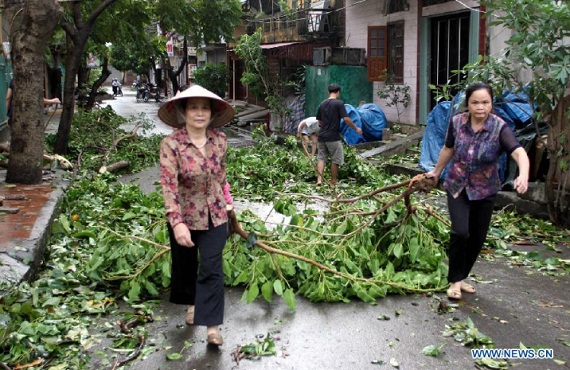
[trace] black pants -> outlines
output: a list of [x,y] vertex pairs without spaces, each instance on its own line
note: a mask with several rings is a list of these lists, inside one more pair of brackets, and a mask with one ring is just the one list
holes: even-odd
[[490,224],[495,200],[495,195],[485,199],[473,201],[469,200],[465,190],[464,189],[457,198],[453,198],[449,192],[447,194],[447,200],[451,223],[451,227],[450,244],[448,250],[449,265],[448,280],[451,284],[467,278],[478,256],[485,241]]
[[[170,302],[178,304],[195,305],[195,312],[194,321],[195,325],[213,326],[222,324],[224,311],[224,282],[222,256],[228,234],[226,223],[214,228],[210,218],[208,230],[191,230],[191,236],[195,246],[191,248],[179,245],[176,241],[172,227],[168,224],[168,229],[170,240],[172,265],[171,272],[171,289]],[[198,262],[198,251],[201,256]]]

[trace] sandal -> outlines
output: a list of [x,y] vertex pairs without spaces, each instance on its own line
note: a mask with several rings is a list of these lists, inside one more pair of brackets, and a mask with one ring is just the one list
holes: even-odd
[[194,316],[195,306],[189,306],[186,316],[185,321],[187,325],[193,325],[194,323]]
[[448,298],[454,300],[461,300],[462,296],[461,291],[462,290],[449,288],[446,293]]
[[211,333],[207,335],[207,343],[211,345],[219,346],[223,344],[223,337],[218,333]]
[[476,290],[475,287],[468,283],[462,281],[461,284],[461,291],[466,293],[473,294],[477,291]]

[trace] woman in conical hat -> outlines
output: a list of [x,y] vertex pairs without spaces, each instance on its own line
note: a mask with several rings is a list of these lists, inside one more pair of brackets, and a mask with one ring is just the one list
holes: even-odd
[[[170,98],[159,110],[158,115],[162,121],[176,129],[162,141],[160,149],[160,178],[166,211],[167,225],[170,239],[172,264],[170,302],[187,305],[186,320],[187,325],[201,325],[207,327],[207,342],[212,345],[222,345],[223,339],[219,332],[219,326],[223,323],[224,297],[222,254],[228,234],[228,212],[232,212],[233,203],[226,177],[226,158],[227,142],[225,134],[217,129],[231,121],[235,115],[233,107],[217,95],[198,85],[194,85]],[[198,264],[198,251],[201,257]]]

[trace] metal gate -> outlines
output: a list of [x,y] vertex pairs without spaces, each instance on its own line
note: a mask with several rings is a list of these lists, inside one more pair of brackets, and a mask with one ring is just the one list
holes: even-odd
[[[470,12],[465,12],[443,17],[433,18],[430,23],[430,79],[429,84],[437,86],[440,89],[443,85],[450,84],[456,84],[461,81],[465,77],[458,73],[469,61],[470,23]],[[431,90],[430,109],[436,105],[436,92]],[[452,95],[458,92],[451,90]]]

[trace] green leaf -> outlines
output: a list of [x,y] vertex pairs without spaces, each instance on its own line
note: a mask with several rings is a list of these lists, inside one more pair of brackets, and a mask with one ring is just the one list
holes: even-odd
[[279,296],[282,296],[283,294],[283,289],[282,284],[280,280],[274,280],[273,285],[274,292]]
[[273,285],[271,281],[266,281],[262,286],[261,291],[264,298],[267,302],[271,302],[272,301]]
[[250,303],[254,301],[259,295],[259,288],[257,284],[255,283],[251,285],[247,291],[247,303]]
[[52,297],[48,299],[42,304],[42,307],[55,307],[59,306],[61,299],[58,297]]
[[414,263],[417,259],[417,256],[420,249],[420,245],[417,237],[414,237],[410,238],[409,243],[410,260]]
[[396,367],[394,368],[399,368],[399,364],[395,358],[390,358],[389,362],[391,366]]
[[509,364],[505,361],[492,359],[490,358],[482,358],[484,359],[477,360],[476,363],[482,365],[486,366],[487,368],[494,369],[507,369],[509,368]]
[[403,252],[403,245],[400,243],[395,243],[394,246],[393,250],[393,254],[396,258],[400,258],[402,256]]
[[63,212],[59,217],[59,221],[61,225],[67,234],[71,234],[71,231],[69,219],[67,217]]
[[167,354],[166,357],[167,359],[172,361],[179,360],[183,358],[182,354],[178,353],[170,353],[172,354]]
[[446,344],[439,344],[437,345],[430,345],[423,348],[422,352],[423,354],[429,356],[436,357],[438,356],[440,351],[445,345]]
[[140,295],[141,287],[139,283],[135,281],[131,283],[130,288],[128,294],[128,298],[130,302],[133,302],[138,300]]
[[295,302],[295,295],[292,289],[286,289],[283,295],[283,297],[287,306],[292,310],[295,311],[296,307]]

